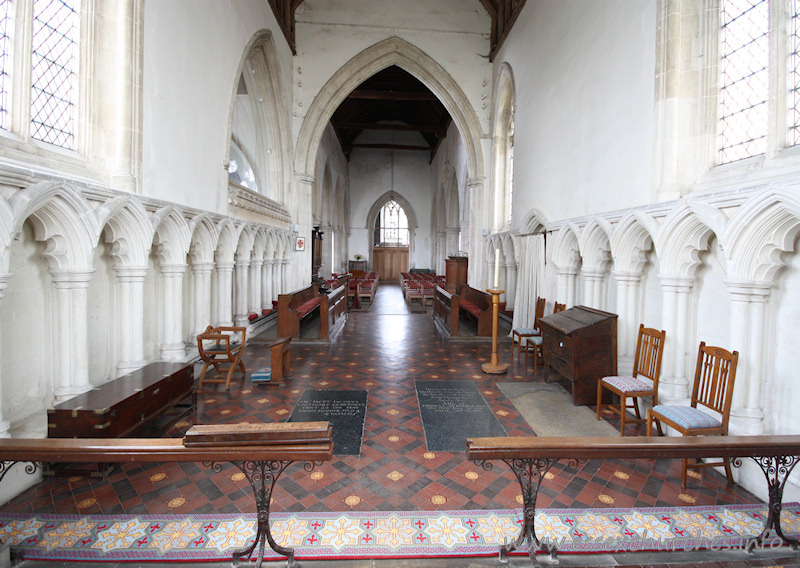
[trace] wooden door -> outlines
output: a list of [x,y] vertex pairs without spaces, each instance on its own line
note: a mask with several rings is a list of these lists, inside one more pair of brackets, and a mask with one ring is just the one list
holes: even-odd
[[398,281],[400,272],[408,272],[408,259],[409,251],[408,247],[373,247],[373,271],[378,273],[381,281]]

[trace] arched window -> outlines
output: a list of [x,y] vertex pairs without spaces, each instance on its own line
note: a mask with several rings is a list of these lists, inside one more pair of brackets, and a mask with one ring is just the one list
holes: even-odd
[[510,227],[513,208],[513,158],[515,97],[513,76],[510,67],[504,63],[501,68],[496,88],[496,104],[494,112],[493,138],[494,170],[494,193],[492,217],[492,230],[501,231]]
[[249,189],[258,193],[258,187],[252,166],[247,158],[237,144],[231,140],[230,158],[228,172],[230,182]]
[[390,199],[381,209],[375,220],[375,230],[374,241],[376,246],[389,247],[405,247],[409,246],[409,226],[408,219],[404,210],[394,199]]

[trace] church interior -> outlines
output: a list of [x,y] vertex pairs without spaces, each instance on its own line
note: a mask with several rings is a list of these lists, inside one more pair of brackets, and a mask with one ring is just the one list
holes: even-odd
[[[436,0],[117,0],[0,0],[0,437],[5,441],[90,438],[63,425],[86,409],[84,400],[151,372],[181,382],[174,400],[113,436],[181,439],[195,426],[303,422],[301,409],[337,406],[360,409],[357,422],[333,429],[333,458],[308,470],[295,466],[277,483],[272,512],[330,514],[520,510],[527,503],[514,476],[501,462],[488,469],[465,457],[465,437],[613,436],[644,440],[650,411],[671,439],[682,436],[665,411],[693,403],[705,345],[726,361],[729,383],[717,433],[763,439],[797,434],[799,393],[791,386],[798,356],[800,301],[800,3],[786,0]],[[0,476],[0,536],[5,515],[231,515],[256,512],[250,484],[231,467],[211,471],[196,463],[131,463],[93,472],[27,472],[3,465]],[[555,463],[542,477],[536,507],[566,510],[746,506],[771,499],[760,464],[744,458],[733,468],[684,469],[680,459],[614,459]],[[598,379],[641,374],[643,329],[662,331],[649,398],[628,392],[636,413],[612,413]],[[604,372],[579,388],[556,351],[575,341],[575,368],[587,364],[599,339],[553,338],[572,317],[597,317],[610,353]],[[782,490],[785,503],[800,501],[800,481],[789,467]],[[205,369],[213,343],[225,353],[230,372]],[[476,419],[451,412],[483,405],[487,413]],[[192,399],[187,411],[174,418],[171,404]]]

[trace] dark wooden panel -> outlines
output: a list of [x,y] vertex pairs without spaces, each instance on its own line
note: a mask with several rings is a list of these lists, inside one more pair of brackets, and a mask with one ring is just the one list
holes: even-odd
[[567,310],[541,318],[539,322],[542,335],[542,356],[547,367],[548,379],[553,372],[561,375],[570,381],[574,405],[595,404],[597,399],[597,383],[602,377],[617,374],[616,323],[617,315],[582,306],[577,306]]

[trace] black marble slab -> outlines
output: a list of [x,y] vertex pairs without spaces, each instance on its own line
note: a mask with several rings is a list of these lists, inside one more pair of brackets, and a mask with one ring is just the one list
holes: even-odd
[[417,380],[415,386],[428,450],[433,452],[437,451],[448,452],[465,452],[466,437],[475,437],[506,436],[506,432],[472,381],[466,380],[449,380],[439,381]]
[[334,450],[334,455],[360,455],[368,392],[367,390],[327,390],[305,389],[287,422],[304,422],[327,421],[331,424]]

